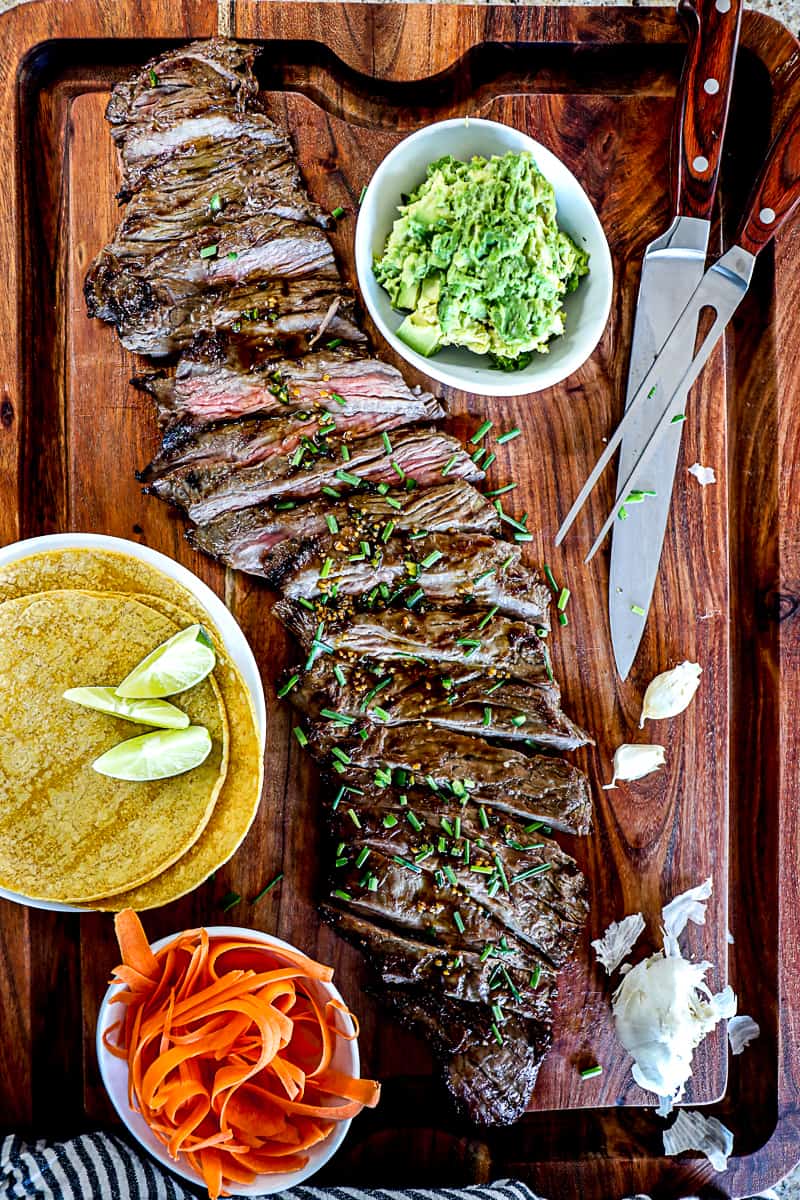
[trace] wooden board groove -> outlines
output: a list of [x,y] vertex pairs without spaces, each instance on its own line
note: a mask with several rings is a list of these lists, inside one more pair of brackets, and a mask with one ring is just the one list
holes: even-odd
[[[794,1037],[798,1018],[796,819],[791,786],[798,755],[796,728],[800,551],[790,503],[800,494],[797,409],[786,402],[799,370],[787,347],[799,296],[800,234],[789,232],[759,267],[752,293],[694,395],[660,588],[633,681],[615,690],[604,601],[607,563],[580,572],[580,536],[560,555],[550,551],[553,532],[618,410],[641,251],[667,218],[668,191],[664,157],[683,42],[672,12],[649,10],[261,3],[156,5],[41,0],[3,18],[1,140],[15,172],[12,203],[0,217],[0,248],[9,283],[0,298],[0,543],[51,529],[93,529],[145,541],[186,563],[223,596],[241,623],[262,667],[269,706],[268,783],[256,828],[240,854],[204,890],[147,918],[153,936],[216,918],[229,887],[251,897],[280,868],[284,884],[238,919],[267,928],[334,963],[345,993],[360,996],[368,977],[360,956],[317,921],[319,824],[316,772],[290,739],[291,712],[274,698],[271,684],[293,651],[269,611],[273,599],[258,581],[224,571],[186,546],[182,518],[138,491],[132,476],[157,444],[151,402],[127,387],[140,363],[124,352],[109,329],[85,318],[81,282],[88,262],[115,226],[117,161],[102,115],[109,87],[136,63],[176,39],[206,35],[224,20],[234,34],[266,43],[259,75],[272,110],[292,131],[310,191],[325,206],[352,206],[374,165],[406,129],[452,113],[481,113],[526,127],[575,169],[598,208],[614,253],[617,285],[610,323],[595,357],[562,387],[530,401],[488,402],[452,394],[450,427],[463,435],[485,414],[526,429],[527,466],[518,441],[500,449],[496,480],[521,475],[520,504],[532,512],[532,562],[547,558],[572,588],[571,623],[554,646],[567,709],[598,735],[598,749],[581,757],[599,786],[616,743],[635,734],[643,683],[669,660],[696,656],[706,669],[702,690],[685,720],[641,734],[667,745],[671,770],[632,789],[594,790],[599,828],[594,838],[570,844],[593,883],[593,913],[578,963],[563,975],[555,1045],[536,1090],[533,1112],[514,1130],[485,1133],[458,1124],[431,1083],[428,1050],[361,996],[366,1068],[387,1078],[384,1102],[360,1122],[326,1177],[356,1183],[455,1183],[517,1173],[546,1195],[745,1195],[775,1180],[800,1153]],[[663,899],[711,872],[717,889],[706,928],[690,932],[692,950],[717,962],[716,986],[725,982],[727,924],[734,932],[729,977],[765,1032],[727,1076],[723,1041],[711,1038],[699,1054],[691,1098],[715,1108],[736,1132],[730,1172],[715,1181],[700,1161],[663,1162],[658,1123],[629,1082],[628,1064],[612,1051],[607,987],[589,959],[588,942],[613,918],[640,906],[653,918]],[[0,1121],[57,1135],[112,1117],[93,1058],[94,1016],[115,949],[108,917],[66,918],[0,906]],[[767,18],[747,13],[717,226],[732,226],[781,105],[780,82],[797,54],[794,40]],[[720,483],[704,492],[684,475],[694,459],[715,464]],[[335,232],[336,254],[352,278],[352,222],[343,221]],[[68,1078],[69,1124],[47,1083],[55,1071]],[[602,1080],[581,1085],[576,1069],[599,1056],[606,1067]],[[590,511],[594,522],[610,499],[611,480]],[[547,446],[541,465],[530,451]]]

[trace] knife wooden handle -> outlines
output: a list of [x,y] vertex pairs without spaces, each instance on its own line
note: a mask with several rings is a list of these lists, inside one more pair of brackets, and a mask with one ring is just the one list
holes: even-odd
[[756,255],[765,247],[794,212],[800,200],[800,101],[790,114],[769,150],[760,176],[752,194],[736,242],[746,250]]
[[678,11],[687,29],[689,40],[689,51],[677,97],[673,156],[675,184],[675,215],[707,219],[711,217],[720,164],[744,0],[679,0]]

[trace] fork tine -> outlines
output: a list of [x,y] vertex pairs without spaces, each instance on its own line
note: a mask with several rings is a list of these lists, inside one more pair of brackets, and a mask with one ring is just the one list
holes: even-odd
[[555,546],[560,545],[614,454],[624,435],[626,426],[639,398],[638,394],[629,407],[615,430],[609,438],[606,446],[595,465],[558,531],[555,540]]

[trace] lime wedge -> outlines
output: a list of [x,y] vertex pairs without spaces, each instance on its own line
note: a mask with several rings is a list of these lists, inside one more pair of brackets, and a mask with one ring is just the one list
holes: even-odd
[[174,635],[144,658],[130,673],[116,689],[117,696],[125,698],[157,698],[169,696],[185,691],[202,681],[215,667],[215,655],[212,642],[201,625],[195,624]]
[[191,723],[188,714],[166,701],[157,699],[141,699],[127,700],[120,698],[112,687],[95,686],[69,689],[63,693],[63,698],[73,703],[135,723],[169,729],[184,729]]
[[159,731],[146,734],[121,742],[102,755],[92,763],[93,769],[101,774],[112,778],[130,781],[150,781],[168,778],[187,772],[202,764],[211,751],[212,743],[208,730],[201,726],[190,726],[186,729]]

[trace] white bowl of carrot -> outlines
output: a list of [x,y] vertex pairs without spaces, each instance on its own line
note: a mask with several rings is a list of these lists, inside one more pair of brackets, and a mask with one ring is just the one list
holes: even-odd
[[221,925],[186,931],[149,944],[136,913],[125,909],[115,920],[122,958],[100,1008],[97,1029],[97,1051],[101,1075],[111,1101],[127,1129],[155,1159],[190,1182],[206,1186],[212,1200],[222,1194],[262,1196],[302,1184],[331,1159],[345,1138],[353,1116],[378,1102],[380,1086],[373,1081],[360,1079],[356,1021],[331,981],[332,969],[315,962],[287,943],[260,931]]

